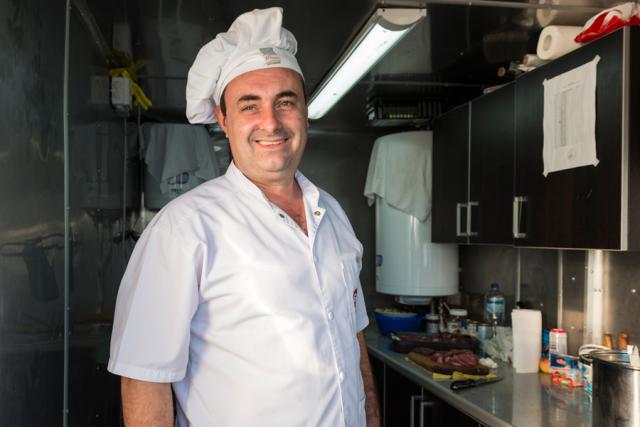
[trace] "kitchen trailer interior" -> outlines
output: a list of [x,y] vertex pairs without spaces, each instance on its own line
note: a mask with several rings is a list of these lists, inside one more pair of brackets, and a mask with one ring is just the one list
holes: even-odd
[[[376,292],[375,212],[362,194],[375,139],[401,130],[432,129],[437,120],[471,102],[471,108],[483,99],[483,89],[518,81],[511,63],[534,51],[542,28],[535,15],[539,10],[558,12],[582,21],[615,1],[522,2],[475,0],[312,1],[308,0],[241,1],[121,0],[0,1],[0,14],[5,24],[0,28],[1,66],[0,165],[2,171],[0,221],[0,426],[122,426],[118,378],[106,371],[115,302],[119,283],[137,239],[157,210],[148,207],[146,145],[151,127],[169,124],[184,125],[186,73],[201,46],[227,27],[238,14],[252,9],[279,6],[284,9],[284,25],[296,35],[307,94],[312,95],[378,7],[426,9],[426,14],[324,117],[311,121],[307,148],[299,169],[313,182],[335,196],[345,210],[364,249],[361,281],[368,309],[396,304],[392,296]],[[449,304],[467,307],[471,318],[482,318],[482,298],[492,282],[499,282],[510,312],[517,301],[541,311],[544,328],[562,327],[567,331],[569,352],[575,354],[579,346],[605,333],[628,332],[630,343],[640,344],[640,319],[636,314],[640,296],[640,253],[625,247],[539,244],[520,239],[496,242],[452,241],[445,236],[441,241],[459,244],[459,293],[448,298]],[[114,103],[112,70],[124,67],[135,71],[135,80],[153,104],[148,110]],[[212,125],[204,132],[222,169],[229,160],[228,146],[220,129]],[[398,376],[386,388],[401,396],[419,385]],[[453,192],[455,181],[434,181],[440,192]],[[564,206],[579,218],[583,215],[568,196]],[[498,107],[495,116],[513,115],[514,107]],[[580,228],[581,235],[599,230]],[[484,164],[490,167],[494,160],[484,157]],[[513,190],[513,181],[504,183]],[[638,94],[637,81],[632,88]]]

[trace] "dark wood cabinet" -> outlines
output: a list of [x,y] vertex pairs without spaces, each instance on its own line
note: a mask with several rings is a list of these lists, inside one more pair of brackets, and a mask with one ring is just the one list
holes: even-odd
[[[387,367],[386,368],[385,396],[384,409],[384,416],[385,426],[389,427],[394,426],[417,426],[416,419],[416,408],[411,406],[416,404],[417,398],[422,396],[422,390],[420,386],[412,382],[392,369]],[[412,413],[414,418],[412,425]]]
[[370,353],[370,359],[380,401],[381,423],[382,427],[433,427],[445,425],[464,427],[481,427],[482,424],[462,413],[401,374]]
[[[640,121],[635,119],[640,111],[640,64],[640,27],[626,27],[521,76],[513,83],[474,100],[443,115],[434,122],[432,240],[439,243],[511,244],[534,247],[640,250]],[[600,58],[597,69],[595,138],[598,164],[553,172],[544,177],[543,151],[544,81],[572,70],[594,59],[597,54]]]
[[[632,191],[638,187],[638,140],[637,121],[631,124],[630,107],[640,95],[637,83],[630,84],[631,76],[640,71],[637,66],[638,59],[630,59],[640,46],[638,28],[629,28],[616,32],[560,58],[517,79],[515,91],[515,150],[514,229],[516,245],[542,247],[621,249],[639,248],[638,233],[639,217],[632,218],[631,213],[638,210],[638,196]],[[543,81],[569,71],[594,59],[597,54],[601,57],[597,67],[596,107],[596,149],[599,162],[597,166],[586,166],[549,173],[543,177],[543,132],[544,94]]]
[[433,165],[433,206],[432,241],[442,243],[512,244],[511,210],[513,190],[514,86],[510,84],[493,93],[481,97],[440,117],[434,124]]
[[467,243],[466,231],[468,190],[469,128],[469,103],[450,111],[436,120],[433,127],[432,172],[432,241],[439,243]]
[[469,173],[469,197],[468,208],[470,226],[468,232],[470,243],[491,244],[512,244],[512,217],[514,134],[514,84],[510,84],[471,102],[470,148]]

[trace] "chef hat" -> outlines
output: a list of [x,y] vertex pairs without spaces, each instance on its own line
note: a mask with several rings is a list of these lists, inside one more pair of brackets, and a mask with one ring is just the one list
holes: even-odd
[[292,69],[302,76],[302,72],[296,59],[297,43],[292,33],[282,27],[282,9],[277,7],[261,10],[257,9],[240,15],[232,24],[227,32],[218,34],[215,39],[202,47],[189,71],[186,92],[186,115],[190,123],[215,123],[214,106],[219,103],[224,89],[230,81],[239,75],[257,69],[280,67]]

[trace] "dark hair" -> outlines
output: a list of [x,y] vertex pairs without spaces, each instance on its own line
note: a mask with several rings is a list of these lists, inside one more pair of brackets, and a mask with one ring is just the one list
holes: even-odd
[[224,116],[226,116],[226,104],[225,100],[226,88],[225,88],[222,93],[220,100],[220,108],[223,115]]
[[[226,116],[226,104],[225,100],[226,88],[225,88],[222,93],[220,100],[220,104],[219,105],[223,116]],[[307,101],[307,97],[306,88],[304,84],[304,79],[300,76],[302,88],[303,88],[303,94],[305,105]]]

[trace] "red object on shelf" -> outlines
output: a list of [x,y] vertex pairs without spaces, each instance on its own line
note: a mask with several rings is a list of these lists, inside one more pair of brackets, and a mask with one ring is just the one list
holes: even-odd
[[640,25],[640,7],[634,2],[628,2],[603,11],[593,17],[585,24],[581,33],[576,36],[574,40],[579,43],[587,43],[599,38],[616,30],[621,27],[633,25]]

